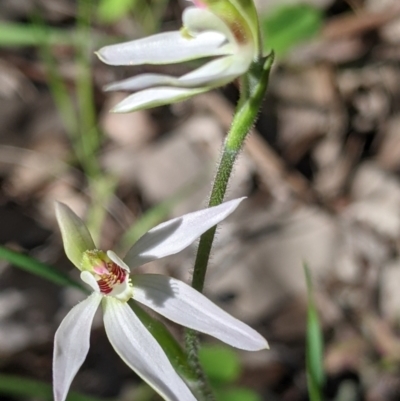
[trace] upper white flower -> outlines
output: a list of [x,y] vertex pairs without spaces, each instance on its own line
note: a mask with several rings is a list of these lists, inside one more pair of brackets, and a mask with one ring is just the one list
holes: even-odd
[[241,198],[210,208],[187,214],[161,224],[150,230],[138,240],[128,252],[123,261],[112,251],[103,252],[97,249],[87,228],[80,218],[68,207],[60,202],[56,206],[56,213],[63,239],[65,251],[68,257],[81,271],[81,279],[92,288],[93,293],[69,312],[56,331],[53,362],[54,401],[65,401],[71,382],[85,359],[89,349],[90,330],[95,312],[101,303],[103,309],[105,329],[110,342],[123,361],[161,395],[167,400],[176,401],[195,401],[194,396],[180,377],[175,371],[158,343],[141,322],[126,302],[131,298],[143,304],[171,320],[186,327],[211,335],[237,348],[253,351],[268,348],[267,341],[254,330],[222,310],[200,293],[181,281],[165,276],[153,274],[134,274],[131,280],[128,264],[133,268],[154,260],[179,252],[191,244],[203,233],[224,219],[234,211],[243,199]]
[[128,112],[166,104],[179,101],[228,83],[246,72],[258,52],[258,38],[253,37],[251,30],[246,22],[237,11],[237,18],[232,18],[232,10],[227,11],[228,18],[224,19],[204,7],[192,7],[184,9],[183,16],[183,28],[179,31],[165,32],[141,39],[104,47],[97,52],[100,59],[104,62],[111,65],[128,65],[180,63],[190,60],[208,57],[219,57],[178,78],[169,75],[157,74],[143,74],[109,85],[106,90],[136,91],[114,107],[113,112]]

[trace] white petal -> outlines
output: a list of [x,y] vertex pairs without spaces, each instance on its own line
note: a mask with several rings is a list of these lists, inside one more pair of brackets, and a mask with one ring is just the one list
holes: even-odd
[[251,58],[246,58],[241,54],[225,57],[214,60],[191,72],[181,77],[179,80],[180,86],[200,86],[204,85],[211,86],[221,86],[226,84],[233,80],[247,71],[251,63]]
[[172,76],[161,74],[156,74],[150,73],[148,74],[142,74],[132,77],[116,82],[110,84],[103,88],[106,91],[115,91],[119,90],[124,91],[137,91],[156,86],[177,86],[178,78]]
[[204,86],[222,86],[246,72],[251,62],[251,58],[246,59],[240,56],[227,56],[210,62],[179,78],[168,75],[158,74],[142,74],[108,85],[104,89],[108,91],[120,90],[129,91],[137,91],[156,86],[170,86],[186,88],[190,88]]
[[185,38],[180,31],[172,31],[159,34],[136,40],[108,46],[101,48],[97,53],[98,57],[105,63],[111,65],[130,65],[153,64],[162,64],[177,63],[194,59],[228,54],[231,50],[231,46],[225,47],[224,45],[227,41],[225,36],[218,32],[203,32],[192,38]]
[[231,44],[235,44],[236,40],[231,30],[227,24],[215,14],[205,8],[189,7],[184,10],[182,18],[183,20],[183,24],[188,30],[191,34],[195,35],[200,32],[211,31],[219,32],[223,34],[228,40]]
[[115,285],[114,286],[111,292],[107,294],[110,297],[117,298],[119,301],[126,302],[133,297],[133,290],[130,283],[129,276],[128,276],[125,281],[119,284]]
[[105,329],[110,342],[115,350],[128,366],[132,369],[156,391],[166,399],[172,401],[196,401],[194,397],[182,380],[174,370],[165,354],[159,344],[147,330],[133,312],[127,303],[123,303],[111,297],[105,297],[103,301]]
[[[168,75],[148,73],[150,74],[142,74],[132,77],[107,85],[104,89],[106,91],[138,91],[153,87],[158,87],[157,90],[170,86],[180,88],[194,88],[202,86],[209,86],[208,83],[209,79],[206,76],[199,79],[191,79],[183,80],[184,76],[180,78]],[[183,92],[170,92],[174,94],[177,93],[179,94]]]
[[96,248],[90,233],[82,220],[66,205],[56,201],[56,216],[61,231],[65,252],[70,261],[81,270],[81,264],[83,253],[88,250],[93,250]]
[[111,260],[113,262],[128,272],[130,272],[130,269],[128,265],[113,252],[114,251],[109,250],[108,252],[107,250],[107,255]]
[[54,343],[53,364],[53,375],[54,401],[64,401],[66,397],[71,383],[77,372],[85,359],[89,349],[89,345],[90,331],[94,315],[100,303],[102,297],[99,293],[94,293],[77,305],[70,311],[61,323],[55,335]]
[[133,94],[129,96],[121,102],[116,105],[111,111],[113,112],[120,113],[130,112],[139,110],[163,105],[181,101],[198,94],[208,91],[208,88],[199,88],[191,89],[179,88],[159,87],[157,88],[147,89]]
[[100,289],[98,284],[92,273],[91,273],[88,271],[82,271],[80,275],[81,280],[83,281],[90,286],[92,290],[98,293],[100,293]]
[[190,213],[163,223],[155,227],[142,236],[133,246],[128,252],[124,260],[132,268],[157,259],[180,252],[182,250],[194,242],[203,233],[223,220],[233,212],[244,198],[239,198],[222,204],[217,206]]
[[147,274],[145,275],[135,275],[133,285],[134,289],[133,298],[169,319],[179,324],[195,330],[212,336],[232,346],[249,351],[254,351],[268,348],[268,343],[260,334],[250,327],[227,313],[220,308],[203,295],[186,284],[178,280],[165,276],[159,275]]

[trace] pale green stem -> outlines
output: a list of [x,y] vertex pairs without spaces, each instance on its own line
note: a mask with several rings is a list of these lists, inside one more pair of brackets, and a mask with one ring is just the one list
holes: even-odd
[[196,378],[195,383],[195,394],[200,396],[202,401],[217,401],[214,395],[207,376],[199,360],[198,354],[200,345],[199,337],[195,331],[188,329],[186,332],[186,341],[185,346],[187,353],[188,360],[188,364],[191,370],[195,375]]
[[[214,181],[208,205],[210,207],[218,205],[223,202],[230,177],[236,160],[242,148],[247,135],[251,129],[255,122],[267,88],[270,71],[274,60],[274,55],[272,54],[265,59],[253,63],[249,71],[244,78],[244,84],[241,88],[241,97],[229,132],[225,140],[216,175]],[[192,281],[192,286],[201,293],[203,289],[211,249],[217,227],[213,227],[201,236],[196,257]],[[197,333],[192,330],[187,330],[186,335],[186,345],[188,353],[189,362],[192,367],[198,374],[198,380],[203,384],[200,388],[202,395],[205,400],[213,400],[212,392],[210,392],[205,376],[198,358],[198,346],[199,342]]]
[[[236,112],[229,132],[226,138],[215,178],[208,205],[210,207],[222,204],[234,164],[241,150],[247,135],[255,122],[268,84],[268,80],[273,61],[273,55],[271,55],[261,65],[255,62],[248,78],[250,87],[248,100],[240,101],[241,105]],[[192,286],[200,292],[203,290],[204,282],[210,253],[216,228],[216,226],[202,235],[200,240],[195,263],[192,281]]]

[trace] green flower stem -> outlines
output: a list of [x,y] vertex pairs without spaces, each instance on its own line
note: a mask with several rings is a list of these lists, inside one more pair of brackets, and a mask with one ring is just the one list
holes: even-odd
[[196,332],[190,329],[187,329],[186,332],[185,344],[187,352],[188,363],[192,372],[194,373],[196,377],[194,382],[192,386],[192,390],[194,390],[194,394],[200,397],[200,400],[205,401],[216,401],[213,391],[207,376],[203,369],[202,365],[200,363],[198,354],[199,352],[200,343],[199,338]]
[[[274,58],[272,53],[267,59],[260,62],[254,63],[246,78],[248,82],[246,86],[247,99],[239,101],[239,106],[232,123],[231,128],[226,138],[213,186],[208,206],[210,207],[222,204],[234,164],[241,150],[247,135],[254,124],[267,88],[270,72]],[[211,249],[214,238],[216,226],[204,233],[201,237],[197,253],[191,286],[202,293]]]
[[[265,94],[268,85],[269,77],[274,58],[273,53],[266,58],[253,63],[252,67],[243,79],[241,87],[241,94],[238,106],[232,122],[231,128],[226,138],[217,171],[214,181],[208,206],[210,207],[218,205],[223,202],[230,177],[236,160],[243,146],[245,140],[248,134],[255,122]],[[215,226],[201,236],[197,253],[192,280],[192,287],[202,293],[210,254],[216,230]],[[186,330],[186,346],[188,354],[189,363],[192,369],[196,372],[199,392],[204,400],[211,401],[215,399],[213,395],[202,368],[198,356],[198,351],[199,343],[198,334],[192,330]]]

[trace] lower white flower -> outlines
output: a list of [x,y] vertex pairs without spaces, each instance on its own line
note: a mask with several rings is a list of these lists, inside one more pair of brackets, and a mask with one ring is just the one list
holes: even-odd
[[72,381],[85,359],[89,349],[90,331],[94,315],[100,304],[103,310],[105,330],[112,346],[125,363],[131,368],[156,391],[167,400],[176,401],[188,401],[196,399],[180,377],[175,371],[158,343],[143,325],[126,302],[131,298],[143,304],[176,323],[215,337],[228,344],[241,349],[253,351],[268,348],[267,341],[254,330],[222,310],[200,293],[181,281],[165,276],[153,274],[135,274],[130,280],[130,270],[127,264],[134,268],[144,263],[177,253],[192,243],[203,233],[231,214],[244,198],[227,202],[215,207],[194,212],[158,225],[140,238],[127,254],[123,261],[114,252],[97,250],[88,230],[80,218],[65,205],[57,202],[56,211],[67,256],[81,271],[81,279],[92,288],[93,292],[88,298],[73,308],[64,319],[56,332],[53,362],[53,381],[55,401],[64,401]]

